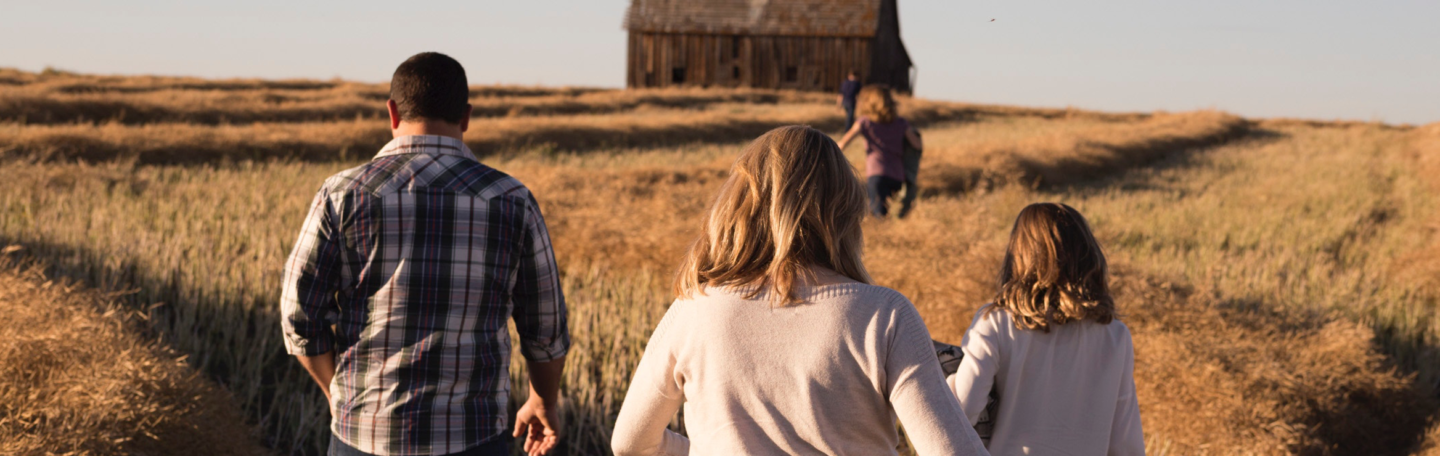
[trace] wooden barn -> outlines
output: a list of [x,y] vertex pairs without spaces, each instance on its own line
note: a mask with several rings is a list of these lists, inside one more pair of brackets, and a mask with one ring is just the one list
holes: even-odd
[[914,85],[913,64],[900,38],[896,0],[632,0],[623,25],[629,33],[627,76],[627,87],[717,86],[836,91],[850,69],[858,72],[865,83],[884,83],[901,92],[911,93]]

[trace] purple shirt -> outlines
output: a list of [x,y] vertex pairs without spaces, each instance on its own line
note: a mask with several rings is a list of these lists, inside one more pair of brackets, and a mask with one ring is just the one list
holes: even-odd
[[874,121],[867,117],[863,117],[859,120],[860,132],[866,141],[866,177],[883,176],[903,181],[905,177],[903,158],[905,135],[910,126],[907,120],[897,116],[889,124],[882,124]]

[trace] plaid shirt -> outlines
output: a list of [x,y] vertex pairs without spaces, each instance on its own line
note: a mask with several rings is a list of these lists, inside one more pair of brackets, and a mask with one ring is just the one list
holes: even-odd
[[566,310],[549,236],[536,200],[520,182],[479,162],[460,140],[437,136],[405,136],[389,142],[371,162],[329,178],[318,193],[285,269],[281,307],[285,346],[290,354],[313,356],[336,350],[337,373],[332,383],[332,431],[342,441],[365,452],[381,455],[453,454],[506,433],[510,342],[506,318],[513,316],[521,342],[520,352],[527,360],[550,361],[565,354],[570,344]]

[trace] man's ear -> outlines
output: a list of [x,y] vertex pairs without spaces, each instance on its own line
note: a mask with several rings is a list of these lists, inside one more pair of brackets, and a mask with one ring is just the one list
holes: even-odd
[[386,104],[392,130],[397,129],[399,126],[401,121],[401,117],[399,112],[397,103],[393,99],[389,99]]
[[470,120],[473,113],[473,105],[467,104],[466,110],[464,115],[459,124],[461,132],[467,131]]

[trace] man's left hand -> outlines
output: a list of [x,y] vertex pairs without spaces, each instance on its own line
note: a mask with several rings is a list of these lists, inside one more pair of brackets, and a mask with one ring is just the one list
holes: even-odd
[[539,456],[547,453],[555,447],[558,442],[559,432],[559,425],[558,406],[554,404],[547,404],[536,395],[531,395],[524,405],[517,412],[513,437],[525,436],[523,449],[529,456]]

